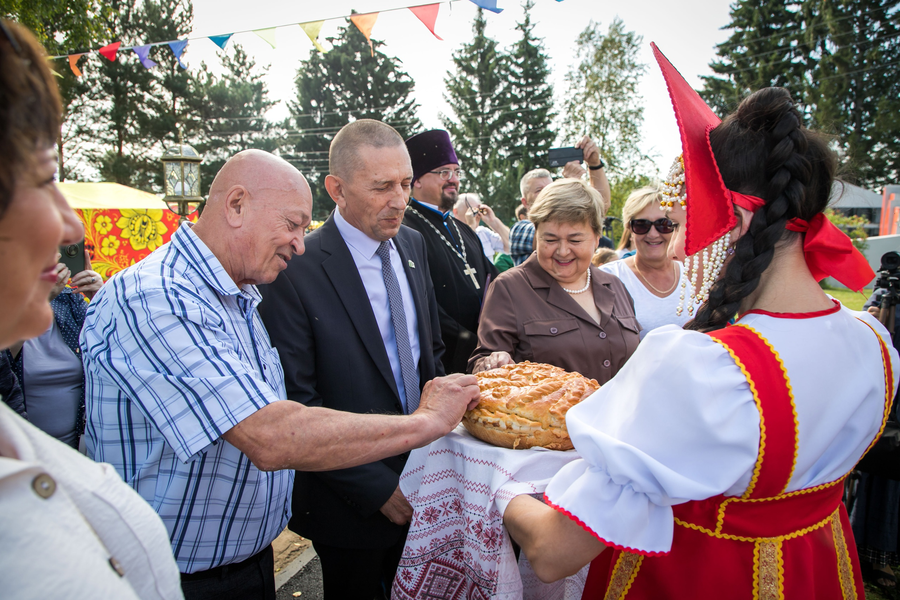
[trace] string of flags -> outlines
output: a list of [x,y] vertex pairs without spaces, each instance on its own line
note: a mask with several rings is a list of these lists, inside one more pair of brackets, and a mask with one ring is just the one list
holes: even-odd
[[[401,7],[378,12],[348,15],[310,22],[296,23],[306,34],[315,48],[323,54],[328,51],[319,44],[318,38],[325,20],[339,19],[348,17],[365,37],[369,44],[370,51],[374,56],[374,50],[371,39],[371,33],[380,13],[409,9],[437,39],[443,41],[435,30],[440,4],[449,4],[457,0],[444,0],[436,3]],[[96,53],[111,61],[116,61],[120,51],[132,50],[146,70],[154,67],[158,64],[150,58],[150,49],[156,46],[168,46],[182,69],[188,68],[181,60],[189,42],[203,37],[149,43],[138,46],[123,46],[121,41],[114,42],[95,50],[51,57],[55,59],[67,58],[71,70],[76,77],[82,77],[82,72],[78,66],[79,59],[85,55]],[[273,49],[276,48],[276,27],[250,30],[270,45]],[[474,4],[483,9],[499,14],[503,9],[497,7],[497,0],[469,0]],[[240,31],[226,34],[205,37],[224,50],[231,37]]]

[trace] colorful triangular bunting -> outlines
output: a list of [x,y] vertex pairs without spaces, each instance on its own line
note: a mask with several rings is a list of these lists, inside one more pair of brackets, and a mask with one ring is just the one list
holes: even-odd
[[497,7],[497,0],[470,0],[475,4],[481,8],[485,9],[498,14],[504,10]]
[[276,47],[276,27],[271,27],[273,28],[269,28],[254,30],[253,32],[270,45],[274,50]]
[[428,29],[437,39],[443,41],[441,37],[437,35],[434,29],[439,10],[439,4],[433,4],[427,5],[409,7],[409,9]]
[[98,50],[99,54],[111,61],[115,61],[117,52],[122,42],[115,42],[103,47]]
[[77,63],[80,58],[84,54],[74,54],[68,56],[68,61],[71,69],[73,73],[76,77],[81,77],[83,72],[78,68]]
[[183,53],[185,49],[188,44],[189,40],[185,39],[186,40],[177,40],[172,42],[168,42],[168,45],[176,58],[180,67],[183,69],[187,69],[187,66],[182,62],[181,58]]
[[133,51],[137,54],[142,65],[147,69],[157,66],[158,63],[149,58],[149,52],[152,46],[150,45],[143,45],[145,46],[134,47]]
[[320,21],[301,23],[299,25],[302,30],[307,34],[313,44],[320,52],[325,53],[326,51],[320,44],[317,39],[323,25],[324,21],[320,20]]
[[228,42],[233,34],[225,34],[227,35],[208,36],[208,40],[209,39],[222,49],[224,50]]
[[371,56],[374,56],[374,50],[371,38],[371,32],[378,17],[379,13],[369,13],[365,14],[359,14],[350,16],[350,20],[354,23],[367,39],[370,47]]

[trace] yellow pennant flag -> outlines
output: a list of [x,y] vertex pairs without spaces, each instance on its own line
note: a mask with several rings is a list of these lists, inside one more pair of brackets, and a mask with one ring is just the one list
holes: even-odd
[[78,68],[77,63],[80,58],[84,54],[74,54],[68,56],[68,60],[70,67],[72,71],[76,77],[81,77],[83,72]]
[[324,22],[323,19],[319,21],[303,23],[298,24],[302,30],[307,34],[311,41],[318,50],[323,53],[327,52],[320,44],[317,39],[319,35]]
[[276,28],[272,27],[273,28],[269,28],[254,30],[253,32],[270,45],[274,50],[276,47]]
[[373,45],[371,41],[371,31],[378,17],[379,13],[369,13],[367,14],[354,15],[350,16],[350,20],[354,23],[367,39],[369,43],[371,55],[374,56],[374,52]]

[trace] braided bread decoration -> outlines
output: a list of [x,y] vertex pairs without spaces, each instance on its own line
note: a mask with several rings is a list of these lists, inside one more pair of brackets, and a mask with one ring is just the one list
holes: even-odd
[[479,404],[464,415],[463,424],[474,437],[491,444],[512,449],[525,449],[537,446],[558,450],[567,450],[573,448],[566,429],[565,416],[569,409],[586,398],[600,387],[597,381],[551,365],[526,361],[477,374],[481,395]]

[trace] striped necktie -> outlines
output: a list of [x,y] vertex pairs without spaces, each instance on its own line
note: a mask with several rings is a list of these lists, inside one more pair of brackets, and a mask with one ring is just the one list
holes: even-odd
[[400,287],[390,261],[390,242],[383,240],[376,251],[382,262],[382,274],[388,295],[391,317],[395,335],[406,399],[407,414],[411,414],[418,407],[420,394],[419,385],[419,375],[413,357],[408,334],[406,317]]

